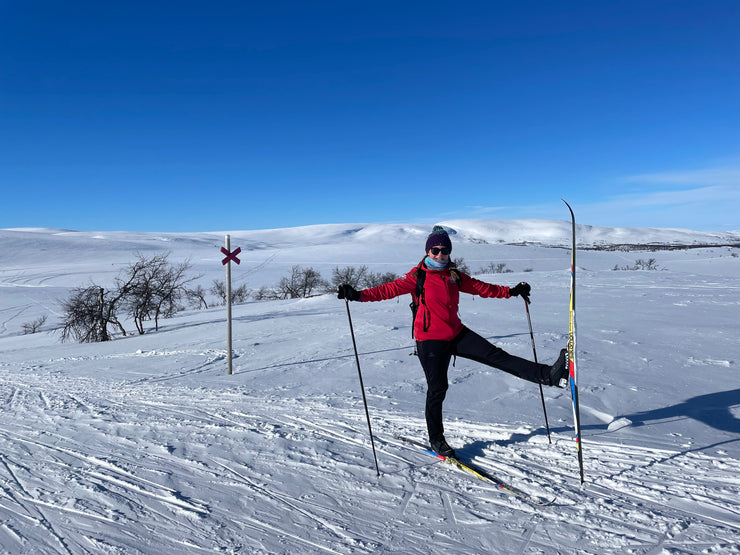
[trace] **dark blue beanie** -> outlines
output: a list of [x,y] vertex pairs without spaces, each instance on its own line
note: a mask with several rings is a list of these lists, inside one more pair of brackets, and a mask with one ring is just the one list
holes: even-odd
[[452,246],[450,238],[446,230],[442,227],[436,224],[427,239],[426,244],[425,252],[428,252],[430,248],[437,246],[443,246],[448,248],[452,251]]

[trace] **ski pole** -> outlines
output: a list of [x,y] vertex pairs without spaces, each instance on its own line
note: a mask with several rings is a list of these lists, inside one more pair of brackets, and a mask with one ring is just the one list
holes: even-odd
[[[529,328],[531,341],[533,350],[534,359],[535,363],[538,363],[533,332],[531,320],[530,312],[528,307],[529,303],[527,299],[523,297],[525,305]],[[540,392],[541,398],[547,433],[548,440],[550,444],[552,444],[550,431],[547,414],[542,384],[538,384]]]
[[380,474],[374,442],[369,413],[364,388],[359,359],[352,322],[349,305],[349,300],[345,297],[345,301],[349,324],[356,361],[362,395],[366,416],[371,443],[377,474],[378,477]]

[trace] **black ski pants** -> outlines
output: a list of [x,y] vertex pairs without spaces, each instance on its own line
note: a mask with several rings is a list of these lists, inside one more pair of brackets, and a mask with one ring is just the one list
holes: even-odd
[[448,387],[448,368],[452,355],[470,359],[504,371],[531,382],[549,384],[550,366],[533,362],[507,353],[468,328],[464,328],[452,341],[431,340],[417,341],[417,352],[426,377],[427,387],[425,414],[430,441],[440,440],[444,433],[442,407]]

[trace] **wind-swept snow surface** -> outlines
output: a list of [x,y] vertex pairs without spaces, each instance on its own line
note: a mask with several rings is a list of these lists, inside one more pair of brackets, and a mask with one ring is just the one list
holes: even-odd
[[[546,507],[533,507],[393,439],[396,433],[425,440],[423,372],[412,353],[408,299],[350,305],[381,473],[376,476],[344,302],[329,294],[308,299],[248,303],[234,307],[234,375],[226,376],[225,308],[185,312],[160,324],[160,331],[86,345],[58,342],[59,300],[91,280],[107,286],[136,253],[171,252],[171,261],[189,259],[206,286],[223,275],[220,234],[95,233],[52,230],[1,230],[0,241],[0,543],[6,553],[619,553],[738,553],[740,540],[740,317],[740,262],[737,236],[722,236],[713,247],[651,252],[581,251],[578,257],[579,376],[586,483],[580,487],[568,390],[545,388],[553,444],[547,443],[538,386],[461,358],[450,369],[451,385],[445,407],[447,438],[460,454],[527,492],[556,500]],[[531,312],[539,361],[552,362],[568,337],[569,252],[559,246],[559,222],[454,222],[444,223],[453,231],[453,257],[463,256],[473,273],[492,262],[505,263],[512,273],[476,276],[506,286],[525,280],[533,285]],[[253,288],[274,284],[296,264],[318,268],[329,279],[333,267],[366,264],[374,271],[406,272],[421,258],[427,225],[357,225],[232,232],[232,247],[242,246],[242,264],[231,269],[235,281]],[[522,299],[497,300],[463,297],[461,311],[463,322],[512,354],[533,357]],[[633,231],[613,243],[657,242],[676,235]],[[579,242],[598,244],[611,238],[605,228],[580,228]],[[614,271],[639,259],[655,258],[659,271]],[[41,333],[22,335],[22,323],[48,315]],[[678,242],[707,244],[705,235],[682,231]]]

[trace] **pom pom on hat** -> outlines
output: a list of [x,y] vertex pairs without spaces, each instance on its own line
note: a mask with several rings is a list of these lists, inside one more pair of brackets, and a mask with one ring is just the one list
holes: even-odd
[[435,225],[431,233],[427,238],[425,252],[428,252],[430,248],[437,246],[443,246],[452,249],[452,246],[450,238],[446,230],[441,226]]

